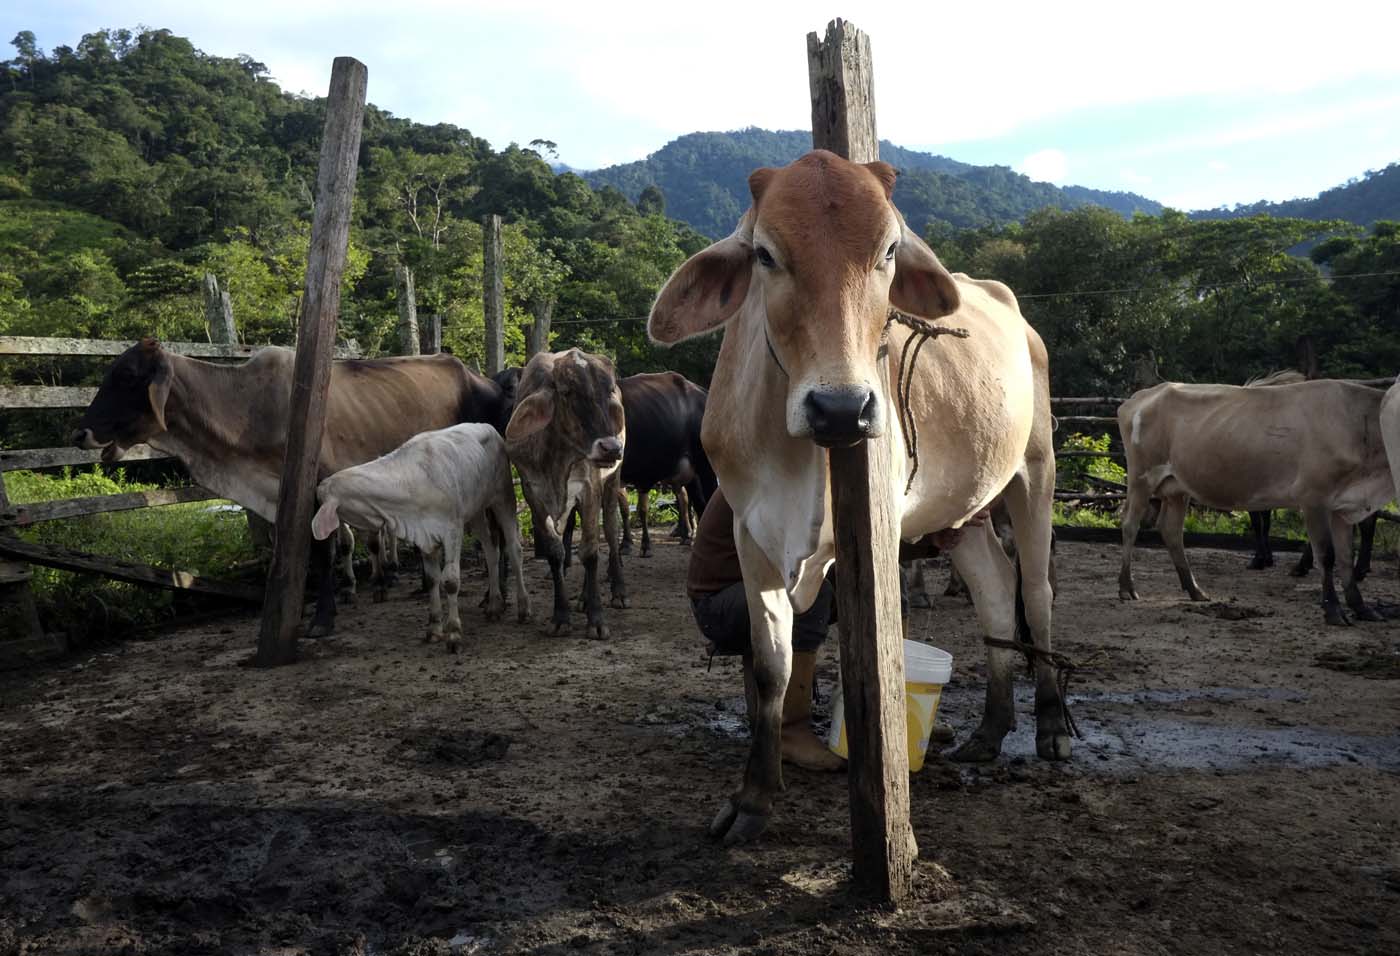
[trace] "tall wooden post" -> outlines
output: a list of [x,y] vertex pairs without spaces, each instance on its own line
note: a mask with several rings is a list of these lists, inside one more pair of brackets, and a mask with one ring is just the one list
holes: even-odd
[[[892,443],[889,426],[883,437],[829,452],[833,502],[842,684],[849,751],[849,785],[855,884],[859,890],[883,901],[898,902],[910,894],[915,850],[909,823],[909,775],[898,569],[899,522],[891,492]],[[839,18],[829,23],[824,41],[814,33],[807,35],[814,147],[827,149],[860,163],[879,159],[869,37]],[[889,423],[896,416],[888,390],[888,359],[880,360],[876,385]]]
[[399,321],[398,330],[399,344],[398,355],[420,355],[420,335],[416,307],[414,281],[412,271],[405,265],[401,264],[396,267],[396,285]]
[[492,377],[504,369],[504,291],[503,258],[500,215],[491,214],[483,219],[483,252],[484,256],[483,293],[485,332],[485,374]]
[[340,285],[346,257],[351,212],[366,99],[367,68],[351,57],[337,57],[333,64],[317,181],[316,199],[294,369],[288,434],[278,504],[275,547],[268,579],[256,662],[260,667],[288,663],[296,659],[296,634],[303,608],[314,496],[340,299]]
[[427,322],[420,327],[421,347],[422,354],[436,355],[442,351],[442,316],[438,313],[432,313],[427,318]]
[[[0,557],[0,667],[27,663],[35,658],[60,652],[65,648],[59,640],[44,636],[30,585],[32,573],[29,565]],[[3,482],[3,474],[0,472],[0,511],[6,510],[9,505]]]
[[533,323],[527,334],[527,349],[526,362],[537,353],[548,350],[549,333],[552,321],[552,314],[556,300],[551,296],[541,296],[532,303]]
[[230,298],[228,291],[220,289],[216,276],[210,272],[206,272],[203,279],[203,287],[205,314],[209,340],[215,343],[236,343],[237,339]]

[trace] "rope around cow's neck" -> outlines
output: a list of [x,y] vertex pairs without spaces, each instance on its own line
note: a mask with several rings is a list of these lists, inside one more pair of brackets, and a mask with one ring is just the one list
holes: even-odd
[[914,334],[906,339],[901,354],[898,385],[896,397],[907,455],[913,460],[906,487],[906,493],[910,490],[919,466],[917,433],[909,398],[912,381],[919,353],[929,340],[945,335],[951,335],[958,338],[969,338],[969,332],[964,328],[953,328],[935,325],[931,322],[891,309],[887,318],[886,331],[891,323],[898,323],[912,330]]

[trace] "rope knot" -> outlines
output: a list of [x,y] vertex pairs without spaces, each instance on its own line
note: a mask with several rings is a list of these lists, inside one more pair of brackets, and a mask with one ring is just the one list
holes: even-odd
[[917,432],[915,428],[914,416],[908,399],[919,353],[928,341],[948,334],[957,338],[968,338],[970,334],[967,329],[940,326],[926,320],[891,309],[888,315],[885,329],[887,334],[891,324],[897,323],[910,329],[913,333],[905,342],[901,352],[898,385],[896,398],[907,455],[913,463],[906,486],[905,493],[909,491],[919,467]]
[[1056,671],[1056,680],[1060,696],[1061,712],[1067,727],[1075,738],[1083,738],[1068,707],[1068,691],[1070,679],[1077,670],[1091,669],[1107,656],[1101,651],[1085,662],[1076,662],[1064,654],[1039,648],[1029,642],[1013,641],[984,637],[984,646],[1019,652],[1025,656],[1028,670],[1034,676],[1035,661],[1039,659],[1050,665]]

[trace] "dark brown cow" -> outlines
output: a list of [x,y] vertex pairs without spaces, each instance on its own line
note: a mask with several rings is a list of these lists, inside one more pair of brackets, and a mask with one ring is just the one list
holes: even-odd
[[[603,502],[614,499],[618,491],[626,430],[622,401],[612,363],[606,358],[574,349],[556,353],[538,353],[521,372],[515,409],[506,432],[507,450],[520,475],[523,492],[532,512],[537,553],[543,552],[549,563],[554,587],[554,608],[550,628],[555,635],[570,628],[570,612],[564,589],[563,523],[575,504],[579,508],[583,530],[580,557],[585,570],[583,598],[590,637],[607,638],[597,578],[599,513]],[[602,509],[610,553],[608,574],[614,608],[628,606],[619,550],[619,532],[616,508]]]
[[[275,521],[289,416],[294,351],[282,348],[261,349],[243,365],[218,365],[170,353],[149,337],[126,351],[110,366],[94,399],[83,414],[72,440],[81,448],[103,448],[103,461],[117,461],[129,446],[144,442],[181,460],[196,482],[267,520]],[[393,450],[418,433],[468,421],[501,425],[502,390],[448,355],[333,362],[317,482],[342,469],[369,461]],[[307,636],[320,636],[333,630],[335,609],[330,540],[313,545],[313,568],[318,588],[317,610]]]

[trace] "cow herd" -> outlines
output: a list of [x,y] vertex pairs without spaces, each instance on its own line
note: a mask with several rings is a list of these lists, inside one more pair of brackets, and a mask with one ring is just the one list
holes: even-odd
[[[781,169],[759,169],[749,179],[753,203],[733,234],[685,261],[660,290],[647,323],[652,340],[662,346],[724,328],[709,393],[672,372],[618,378],[609,359],[575,349],[535,355],[524,368],[485,379],[449,355],[335,362],[321,450],[313,562],[318,601],[309,634],[329,633],[335,614],[333,543],[349,528],[368,534],[374,554],[384,556],[381,540],[407,540],[419,549],[431,584],[428,638],[460,645],[459,566],[464,527],[482,544],[488,563],[487,617],[505,613],[505,568],[514,574],[517,618],[528,618],[512,468],[531,512],[535,555],[548,563],[552,584],[551,633],[569,630],[573,606],[564,584],[575,515],[583,575],[581,604],[589,637],[608,637],[600,579],[600,528],[608,543],[606,575],[612,608],[629,605],[622,558],[627,485],[640,492],[641,554],[651,552],[647,491],[665,483],[699,511],[718,484],[734,511],[735,539],[749,607],[756,693],[751,750],[740,788],[720,805],[710,829],[729,843],[750,840],[765,828],[782,785],[779,754],[781,709],[792,666],[792,617],[808,608],[835,560],[828,449],[880,438],[890,454],[870,480],[887,483],[898,521],[888,534],[906,541],[968,526],[951,559],[972,597],[987,644],[987,700],[980,725],[954,754],[959,760],[991,760],[1014,725],[1012,686],[1017,645],[1034,664],[1037,753],[1044,759],[1067,760],[1072,743],[1051,651],[1053,451],[1049,355],[1005,285],[948,272],[890,201],[897,173],[885,163],[856,164],[818,150]],[[1160,502],[1159,527],[1188,595],[1204,599],[1183,552],[1182,525],[1188,500],[1224,509],[1302,508],[1319,567],[1327,622],[1345,623],[1332,578],[1339,561],[1345,601],[1358,618],[1376,618],[1358,592],[1350,563],[1351,526],[1395,497],[1391,466],[1400,467],[1400,397],[1333,380],[1255,387],[1164,384],[1135,394],[1118,412],[1128,466],[1120,597],[1137,598],[1130,562],[1135,536],[1151,502]],[[139,441],[181,458],[198,483],[271,521],[275,511],[290,404],[292,352],[267,348],[238,368],[173,356],[149,338],[126,352],[109,369],[73,440],[112,462]],[[978,514],[995,503],[1009,522],[1015,562]]]

